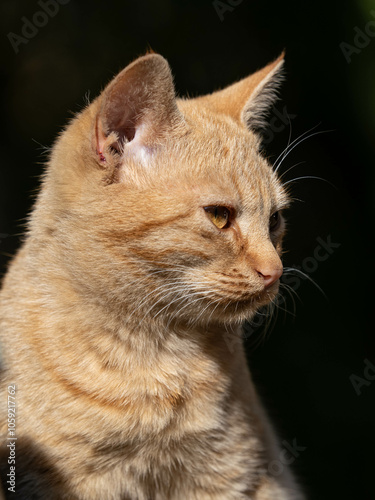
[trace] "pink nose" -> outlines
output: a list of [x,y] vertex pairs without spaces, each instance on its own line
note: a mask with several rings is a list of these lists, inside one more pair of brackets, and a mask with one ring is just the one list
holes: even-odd
[[283,273],[283,269],[282,267],[280,268],[274,268],[257,270],[259,276],[263,278],[264,280],[264,285],[266,288],[270,286],[274,283],[280,278]]

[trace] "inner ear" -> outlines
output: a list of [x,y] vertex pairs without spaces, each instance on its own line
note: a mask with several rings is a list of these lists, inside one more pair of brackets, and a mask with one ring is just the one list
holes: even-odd
[[113,92],[104,104],[103,108],[97,117],[96,122],[96,135],[97,151],[102,160],[108,150],[121,155],[124,149],[124,145],[130,142],[135,138],[137,127],[137,122],[139,122],[140,114],[136,115],[137,104],[134,102],[128,102],[128,96]]
[[96,122],[95,132],[96,142],[96,151],[101,162],[106,162],[108,153],[114,153],[121,156],[124,148],[124,144],[133,140],[135,136],[136,126],[128,124],[122,125],[120,123],[115,126],[115,124],[104,124],[98,115]]
[[108,115],[106,118],[106,124],[107,132],[114,132],[117,136],[120,143],[124,143],[132,141],[134,139],[136,131],[136,117],[131,115],[129,107],[122,111],[116,109],[108,110]]
[[121,156],[126,155],[134,155],[143,161],[147,161],[147,155],[154,150],[153,146],[162,144],[165,139],[173,134],[185,122],[177,107],[172,76],[168,63],[163,57],[157,54],[150,54],[137,59],[123,70],[107,87],[101,95],[99,109],[95,124],[96,151],[101,163],[110,160],[107,156],[113,152]]
[[[145,98],[143,102],[138,102],[140,95],[131,88],[125,88],[121,83],[127,83],[127,87],[129,87],[129,82],[120,82],[109,93],[104,104],[104,108],[99,118],[99,129],[103,137],[108,136],[112,133],[116,134],[118,147],[133,140],[136,133],[136,129],[140,122],[142,117],[143,106],[147,105]],[[125,93],[127,89],[129,93]]]

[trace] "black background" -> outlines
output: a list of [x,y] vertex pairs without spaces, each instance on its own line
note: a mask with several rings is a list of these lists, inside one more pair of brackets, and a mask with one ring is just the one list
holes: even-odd
[[[295,280],[293,287],[298,296],[294,316],[292,300],[288,299],[273,325],[264,342],[264,325],[254,329],[246,343],[254,378],[283,440],[305,448],[292,463],[311,499],[375,499],[374,472],[375,382],[369,380],[355,391],[352,374],[364,377],[365,359],[375,362],[372,294],[374,267],[369,241],[373,228],[374,204],[375,53],[375,20],[375,3],[370,1],[287,1],[223,0],[230,8],[218,15],[223,5],[206,0],[176,1],[69,1],[15,53],[7,35],[11,32],[21,36],[25,17],[30,21],[41,8],[36,1],[1,0],[2,113],[0,191],[1,271],[19,244],[25,217],[30,209],[45,159],[45,146],[49,146],[70,117],[84,106],[87,92],[93,98],[119,70],[150,47],[165,56],[171,65],[179,95],[198,95],[225,86],[267,64],[285,48],[287,79],[276,108],[282,113],[285,108],[291,116],[292,140],[316,125],[314,132],[328,130],[301,143],[283,163],[281,173],[300,161],[305,162],[284,175],[286,180],[302,176],[318,176],[328,180],[304,179],[292,183],[292,194],[297,199],[288,213],[289,233],[286,242],[285,266],[300,266],[324,291],[327,298],[307,279]],[[270,129],[267,134],[266,151],[272,162],[287,145],[290,127],[277,120],[278,131]],[[324,261],[313,260],[318,238],[338,244]],[[350,57],[343,54],[342,42],[357,46]],[[374,35],[365,39],[356,36],[356,27]],[[375,379],[375,372],[370,370],[366,375]]]

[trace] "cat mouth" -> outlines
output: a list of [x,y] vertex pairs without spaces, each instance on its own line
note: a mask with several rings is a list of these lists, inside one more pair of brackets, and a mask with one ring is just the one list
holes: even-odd
[[261,307],[273,301],[276,297],[279,291],[279,282],[277,281],[270,286],[258,292],[250,292],[246,294],[241,298],[234,300],[235,303],[242,304],[249,304],[253,306]]
[[271,292],[270,290],[264,291],[258,294],[253,295],[233,302],[234,308],[238,310],[249,308],[252,310],[256,310],[273,302],[276,297],[278,293],[278,286],[276,290]]
[[235,321],[247,319],[255,315],[257,311],[263,307],[268,305],[276,299],[279,291],[279,283],[275,283],[270,287],[259,292],[246,294],[241,297],[221,297],[222,299],[219,304],[213,300],[212,307],[207,308],[207,312],[211,318],[216,317],[227,322],[233,320]]

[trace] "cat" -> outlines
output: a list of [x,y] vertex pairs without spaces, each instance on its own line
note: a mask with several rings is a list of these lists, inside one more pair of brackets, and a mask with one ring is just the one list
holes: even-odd
[[[250,76],[212,94],[191,99],[177,99],[169,63],[159,54],[149,53],[133,61],[111,81],[98,98],[77,115],[59,137],[52,150],[38,198],[30,216],[26,238],[5,276],[1,293],[0,318],[2,351],[1,462],[3,489],[9,498],[71,500],[301,500],[305,497],[287,466],[276,476],[269,465],[280,456],[276,438],[254,388],[241,342],[229,351],[225,337],[228,327],[240,332],[244,320],[252,318],[258,309],[276,298],[283,269],[281,258],[285,222],[282,212],[289,204],[288,194],[262,153],[260,136],[255,132],[274,99],[281,79],[284,55]],[[15,494],[9,491],[9,442],[15,448]],[[9,422],[4,403],[11,393],[15,405],[16,423]]]

